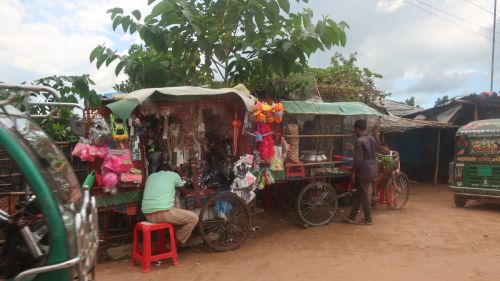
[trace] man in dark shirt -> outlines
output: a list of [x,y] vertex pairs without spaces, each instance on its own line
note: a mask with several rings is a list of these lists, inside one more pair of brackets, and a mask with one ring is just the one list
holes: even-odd
[[[364,220],[360,223],[370,225],[372,224],[371,209],[369,198],[369,185],[375,178],[377,174],[377,163],[378,143],[377,139],[367,134],[367,121],[359,119],[355,122],[354,127],[357,138],[354,149],[353,177],[356,190],[353,195],[353,207],[349,216],[345,218],[345,222],[350,223],[357,223],[355,220],[360,207],[363,206]],[[375,136],[377,137],[378,133],[378,128],[375,126],[374,131]]]

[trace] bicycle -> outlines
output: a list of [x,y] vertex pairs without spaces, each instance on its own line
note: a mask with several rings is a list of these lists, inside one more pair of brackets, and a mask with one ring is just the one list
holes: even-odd
[[374,207],[374,203],[385,204],[394,210],[399,210],[405,207],[408,201],[409,197],[409,179],[407,175],[399,171],[393,171],[389,180],[389,183],[386,188],[377,188],[376,192],[373,192],[373,196],[371,198],[372,207]]

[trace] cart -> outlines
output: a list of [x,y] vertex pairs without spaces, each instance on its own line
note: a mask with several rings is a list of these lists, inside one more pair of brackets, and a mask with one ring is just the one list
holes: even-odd
[[181,195],[177,203],[178,207],[194,211],[200,216],[197,231],[207,246],[216,251],[229,251],[237,248],[245,242],[251,230],[251,209],[245,201],[230,191],[232,165],[237,158],[253,149],[252,144],[241,135],[242,127],[248,120],[248,114],[255,103],[255,99],[242,85],[234,88],[212,89],[185,86],[154,89],[143,89],[126,95],[122,98],[108,104],[101,112],[109,111],[124,120],[130,120],[129,124],[142,123],[129,131],[131,138],[136,137],[140,153],[136,167],[145,171],[143,181],[134,191],[139,192],[144,186],[146,176],[155,170],[158,163],[167,162],[182,176],[189,188],[180,191]]
[[[158,162],[168,162],[179,171],[191,189],[183,192],[178,204],[181,208],[192,210],[199,214],[198,232],[207,246],[216,251],[228,251],[236,249],[245,242],[250,233],[252,216],[251,204],[230,191],[233,163],[242,156],[254,154],[256,145],[255,136],[247,133],[255,131],[256,124],[252,118],[256,100],[245,88],[210,89],[193,87],[171,87],[156,89],[144,89],[128,94],[122,99],[109,104],[105,107],[120,118],[133,123],[133,119],[140,117],[141,121],[152,125],[137,128],[140,143],[142,168],[149,174]],[[319,226],[329,223],[335,215],[338,205],[337,192],[341,183],[349,179],[350,152],[348,147],[352,147],[352,125],[357,118],[367,118],[371,124],[378,123],[379,112],[361,103],[334,103],[283,101],[285,112],[284,124],[273,124],[274,137],[282,135],[292,143],[294,138],[311,140],[312,146],[305,150],[317,153],[323,150],[326,158],[320,161],[298,161],[294,163],[286,162],[283,171],[275,173],[276,183],[285,185],[285,192],[290,184],[297,183],[303,186],[297,199],[296,208],[300,218],[306,225]],[[311,133],[301,133],[297,135],[286,134],[283,129],[293,117],[297,117],[302,128],[307,120],[317,124],[317,130]],[[220,180],[220,174],[225,174],[226,180]],[[269,169],[264,163],[262,169]]]
[[[321,226],[330,223],[335,216],[339,205],[339,199],[351,193],[352,185],[349,181],[352,168],[352,154],[354,146],[354,122],[358,119],[366,119],[370,127],[379,123],[381,114],[363,103],[357,102],[348,102],[330,103],[311,101],[281,101],[285,108],[285,113],[283,135],[291,147],[296,146],[298,159],[289,158],[285,163],[285,174],[276,183],[284,183],[289,188],[295,182],[302,186],[295,202],[295,209],[302,222],[308,226]],[[294,197],[288,188],[285,188],[281,197],[290,199]],[[284,205],[291,205],[291,201]],[[297,125],[300,129],[296,132]]]

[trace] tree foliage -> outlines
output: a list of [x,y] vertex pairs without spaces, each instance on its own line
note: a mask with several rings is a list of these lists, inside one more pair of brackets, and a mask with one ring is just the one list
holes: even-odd
[[411,106],[415,106],[415,97],[413,96],[409,98],[404,101],[405,104]]
[[439,106],[444,104],[450,101],[449,97],[446,95],[442,97],[437,99],[435,102],[435,106]]
[[[60,102],[79,103],[83,102],[86,107],[97,108],[100,104],[100,98],[96,92],[90,86],[95,84],[88,75],[72,76],[54,76],[56,75],[35,80],[31,84],[51,87],[58,91],[61,97]],[[71,109],[67,108],[59,108],[58,116],[61,118],[54,118],[50,117],[42,120],[36,119],[41,127],[46,131],[51,138],[56,141],[73,141],[77,139],[69,129],[69,118],[73,113]],[[43,93],[32,93],[29,99],[41,102],[51,102],[55,101],[51,94]],[[29,107],[30,114],[35,115],[47,115],[52,109],[51,107],[38,105]],[[28,109],[23,99],[19,99],[12,105],[24,112]],[[0,92],[0,96],[5,97],[11,95],[20,94],[15,90],[10,91],[4,91]]]
[[361,67],[357,65],[357,53],[350,54],[347,58],[337,52],[331,59],[331,65],[326,68],[312,68],[304,74],[314,80],[314,86],[323,100],[331,102],[342,101],[361,101],[370,103],[378,99],[386,97],[388,95],[376,89],[375,81],[383,76],[365,67]]
[[[290,0],[150,0],[149,4],[153,5],[151,13],[142,19],[141,13],[136,10],[126,16],[122,8],[109,9],[114,29],[120,28],[125,32],[132,34],[138,33],[145,45],[141,49],[149,56],[157,56],[157,60],[152,64],[140,61],[133,56],[134,50],[123,56],[103,45],[97,47],[90,53],[90,61],[96,63],[97,69],[104,65],[108,66],[117,59],[116,74],[123,70],[131,77],[131,84],[135,87],[151,87],[145,75],[146,71],[137,66],[156,68],[162,66],[168,69],[160,71],[162,79],[152,81],[164,85],[181,84],[217,80],[222,80],[225,86],[244,83],[254,90],[275,94],[271,80],[277,77],[286,78],[306,69],[309,56],[316,51],[329,49],[335,46],[344,46],[346,42],[345,29],[349,26],[344,22],[337,23],[326,16],[314,23],[312,10],[306,8],[296,13],[290,12]],[[168,68],[175,66],[178,74],[186,79],[166,74],[175,71]],[[309,0],[296,0],[305,3]]]

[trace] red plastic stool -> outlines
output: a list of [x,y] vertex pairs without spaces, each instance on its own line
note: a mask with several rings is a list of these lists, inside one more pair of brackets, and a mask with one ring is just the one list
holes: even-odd
[[[136,224],[134,231],[134,236],[132,254],[132,266],[136,266],[136,261],[140,261],[143,273],[149,272],[151,267],[151,262],[162,260],[162,259],[173,258],[173,263],[175,267],[179,264],[178,259],[173,225],[169,223],[160,223],[140,222]],[[152,232],[156,232],[157,234],[156,248],[152,249]],[[143,240],[142,250],[138,248],[139,240],[139,232],[142,232]],[[167,229],[169,231],[170,241],[170,249],[167,249],[166,236]]]

